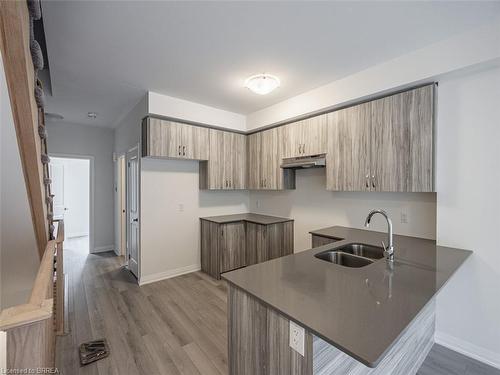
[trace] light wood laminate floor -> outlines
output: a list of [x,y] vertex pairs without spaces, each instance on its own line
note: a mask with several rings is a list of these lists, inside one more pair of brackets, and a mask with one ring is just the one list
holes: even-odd
[[[130,273],[122,267],[124,260],[111,252],[89,255],[68,245],[65,249],[65,263],[69,287],[69,334],[58,338],[56,360],[60,373],[67,375],[89,374],[102,375],[114,374],[119,375],[135,374],[148,375],[158,374],[167,375],[227,375],[227,350],[226,287],[224,281],[217,281],[200,272],[193,273],[139,287]],[[431,352],[420,370],[418,375],[500,375],[500,372],[436,345]],[[106,337],[110,346],[110,357],[80,368],[77,348],[81,342]]]

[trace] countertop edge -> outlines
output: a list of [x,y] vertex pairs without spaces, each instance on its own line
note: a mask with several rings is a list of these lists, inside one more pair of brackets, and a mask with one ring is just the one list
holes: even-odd
[[[249,213],[244,213],[242,214],[235,214],[233,215],[241,215],[242,217],[237,218],[230,218],[226,220],[216,220],[217,216],[199,217],[199,219],[219,224],[222,224],[238,222],[248,222],[263,225],[269,225],[274,224],[294,221],[294,219],[261,214]],[[243,217],[244,215],[258,215],[266,218],[269,220],[259,220],[256,218],[247,218]],[[221,217],[227,216],[231,216],[234,214],[230,215],[218,215]]]

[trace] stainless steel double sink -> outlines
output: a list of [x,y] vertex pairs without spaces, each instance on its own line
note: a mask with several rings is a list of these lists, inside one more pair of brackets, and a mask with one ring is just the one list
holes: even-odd
[[342,266],[354,268],[358,268],[366,266],[384,257],[384,249],[381,247],[357,243],[351,243],[334,249],[325,251],[315,254],[315,257],[322,260]]

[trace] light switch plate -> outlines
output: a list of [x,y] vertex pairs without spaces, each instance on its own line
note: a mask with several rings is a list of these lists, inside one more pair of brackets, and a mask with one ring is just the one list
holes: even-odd
[[302,327],[291,321],[290,320],[289,335],[289,346],[297,352],[303,356],[304,356],[304,349],[305,333],[305,329]]

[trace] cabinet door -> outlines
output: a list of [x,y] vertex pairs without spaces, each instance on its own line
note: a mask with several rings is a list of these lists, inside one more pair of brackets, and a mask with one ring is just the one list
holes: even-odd
[[302,144],[301,150],[302,152],[301,156],[322,154],[326,153],[327,148],[326,135],[327,114],[317,116],[304,120],[300,123],[301,129],[299,142]]
[[[207,182],[203,184],[203,188],[210,189],[222,189],[227,188],[225,178],[224,155],[224,132],[213,129],[209,129],[209,143],[210,157],[208,162],[203,162],[203,165],[200,165],[200,176],[200,183],[202,177]],[[203,166],[203,172],[201,169]],[[202,186],[201,182],[199,186]]]
[[276,190],[281,188],[282,184],[281,177],[282,171],[280,167],[281,160],[279,154],[280,144],[278,134],[278,128],[268,130],[261,132],[261,164],[260,168],[261,174],[261,188],[269,190]]
[[293,253],[293,221],[288,221],[290,222],[279,223],[267,225],[265,233],[268,251],[267,258],[266,260],[274,259],[280,257],[288,255]]
[[269,259],[268,250],[268,246],[266,238],[266,226],[264,225],[248,222],[246,224],[246,261],[247,265],[251,265],[263,262]]
[[177,124],[181,129],[181,136],[180,143],[182,150],[182,157],[187,159],[198,160],[209,160],[209,129],[197,126],[193,126],[185,124]]
[[327,115],[320,115],[293,123],[284,126],[282,132],[282,145],[283,149],[282,156],[286,158],[320,154],[325,153],[327,148],[326,137],[326,123]]
[[245,225],[242,221],[237,223],[220,224],[220,244],[219,248],[220,266],[220,272],[226,272],[246,265],[245,242]]
[[228,173],[229,189],[245,189],[247,184],[247,174],[246,170],[247,164],[247,142],[246,135],[234,133],[228,133],[229,144],[225,143],[225,147],[229,146],[229,150],[225,153],[226,163]]
[[371,103],[367,103],[336,111],[328,114],[327,135],[328,133],[328,148],[326,160],[326,168],[327,190],[342,191],[368,191],[371,189],[370,176],[370,155]]
[[302,147],[303,139],[302,134],[303,132],[302,121],[297,122],[285,125],[282,128],[282,138],[281,142],[282,150],[282,157],[285,158],[302,156]]
[[177,123],[153,118],[149,118],[147,124],[146,141],[148,145],[147,150],[147,156],[169,158],[176,158],[181,157],[182,150],[179,148],[180,142],[180,129]]
[[251,134],[248,137],[247,168],[247,185],[249,189],[257,190],[261,188],[261,167],[262,163],[261,146],[261,139],[262,131],[257,133]]
[[371,180],[372,190],[379,191],[410,192],[418,192],[433,191],[433,149],[432,145],[433,113],[433,84],[377,100],[372,102],[371,161]]

